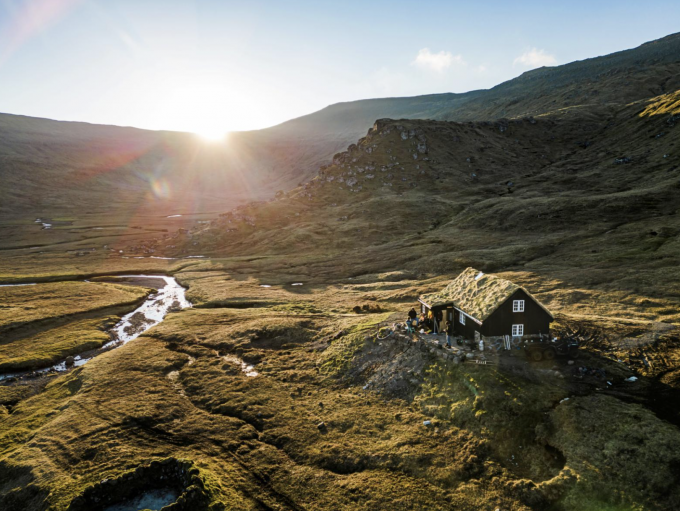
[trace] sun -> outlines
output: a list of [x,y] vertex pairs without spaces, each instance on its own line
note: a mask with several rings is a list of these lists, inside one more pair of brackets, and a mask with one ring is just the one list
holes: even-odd
[[205,141],[212,142],[220,142],[226,139],[227,132],[223,129],[211,127],[200,129],[195,131],[195,134]]

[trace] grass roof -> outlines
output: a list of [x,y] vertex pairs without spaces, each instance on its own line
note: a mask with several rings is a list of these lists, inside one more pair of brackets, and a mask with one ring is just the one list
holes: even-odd
[[[496,309],[516,291],[521,289],[531,296],[526,290],[510,281],[489,274],[485,274],[473,268],[469,267],[440,292],[421,295],[420,300],[431,308],[448,304],[452,304],[473,318],[481,322],[488,318]],[[545,309],[533,296],[533,300]]]

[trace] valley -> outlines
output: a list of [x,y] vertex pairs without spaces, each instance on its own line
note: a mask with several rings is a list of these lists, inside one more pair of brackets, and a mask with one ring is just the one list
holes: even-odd
[[[235,135],[233,146],[201,145],[188,134],[74,125],[39,119],[2,117],[2,172],[0,249],[0,507],[9,511],[107,509],[122,502],[131,509],[157,500],[172,510],[434,509],[540,511],[675,509],[679,506],[680,378],[680,219],[680,85],[677,34],[618,54],[531,72],[488,91],[342,104],[264,131]],[[469,266],[502,276],[526,288],[555,315],[552,333],[584,332],[579,358],[529,362],[521,352],[481,353],[464,347],[440,348],[436,336],[399,331],[383,339],[378,332],[402,322],[421,294],[438,291]],[[241,173],[230,166],[238,155]]]

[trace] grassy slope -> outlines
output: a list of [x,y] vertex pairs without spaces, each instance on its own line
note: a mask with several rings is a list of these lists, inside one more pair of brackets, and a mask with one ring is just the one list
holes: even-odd
[[[9,496],[5,493],[5,504],[33,502],[40,509],[45,498],[51,509],[64,509],[71,498],[89,483],[121,473],[145,460],[171,455],[191,459],[221,483],[213,499],[231,509],[257,509],[267,505],[275,509],[366,509],[391,505],[400,508],[427,507],[444,508],[455,503],[460,509],[476,509],[480,499],[515,510],[528,509],[511,492],[479,480],[466,484],[472,475],[489,472],[507,479],[499,466],[484,467],[484,446],[461,430],[444,426],[436,434],[421,427],[423,416],[400,405],[337,384],[318,375],[314,364],[319,354],[305,348],[324,331],[356,325],[358,319],[301,319],[268,331],[276,312],[263,311],[249,321],[250,311],[194,310],[174,315],[152,334],[98,359],[49,385],[45,392],[19,404],[3,423],[5,434],[0,439],[3,473],[25,481]],[[257,362],[262,375],[248,379],[237,366],[220,356],[232,353]],[[328,434],[321,434],[315,425],[322,420],[328,424]],[[115,400],[109,396],[112,385],[117,389]],[[166,377],[175,369],[180,374],[173,378]]]
[[69,324],[0,344],[0,372],[9,372],[44,367],[59,362],[68,356],[99,348],[112,338],[104,331],[117,323],[117,316],[111,316],[102,320],[101,318],[77,321]]
[[[57,235],[63,245],[49,245],[41,255],[10,249],[3,254],[1,274],[10,279],[25,279],[38,272],[46,278],[132,270],[175,271],[197,307],[173,314],[140,339],[46,383],[0,388],[0,492],[3,509],[66,509],[72,498],[94,482],[123,473],[153,459],[171,456],[193,460],[209,482],[212,509],[488,509],[577,511],[581,509],[658,510],[678,507],[677,409],[677,338],[665,334],[677,321],[677,215],[678,129],[669,119],[678,113],[677,93],[624,107],[566,108],[532,121],[457,124],[441,122],[386,121],[307,185],[274,202],[249,205],[179,237],[150,239],[149,233],[115,240],[116,252],[98,250],[83,258],[67,251],[95,243]],[[608,344],[587,346],[581,364],[605,369],[610,382],[574,379],[569,366],[530,366],[508,359],[497,367],[447,365],[409,346],[366,338],[391,311],[404,312],[420,293],[434,291],[467,265],[496,271],[526,286],[565,321],[576,319],[608,330]],[[129,253],[215,254],[213,260],[122,259]],[[388,312],[361,317],[347,312],[362,303]],[[230,355],[254,365],[260,376],[248,378]],[[609,86],[632,77],[602,70]],[[633,368],[641,371],[638,383],[625,382]],[[619,156],[632,157],[631,164],[614,164]]]
[[[110,340],[109,334],[105,332],[117,322],[118,314],[129,312],[143,300],[151,291],[144,288],[114,284],[73,282],[60,282],[25,286],[0,288],[1,303],[0,330],[2,337],[0,344],[0,372],[10,372],[47,367],[62,360],[66,357],[98,348]],[[15,399],[10,394],[5,401],[11,402]]]
[[[248,309],[190,309],[174,314],[143,337],[49,383],[43,393],[19,402],[0,424],[0,469],[8,481],[0,490],[6,509],[65,509],[72,498],[93,482],[116,476],[149,461],[172,456],[192,460],[213,483],[211,499],[216,509],[249,509],[306,509],[445,508],[558,509],[665,509],[679,498],[672,481],[678,454],[669,446],[680,440],[680,429],[657,418],[649,408],[620,400],[631,370],[591,354],[585,364],[604,367],[616,390],[597,392],[600,381],[586,382],[572,379],[569,366],[559,369],[565,376],[559,379],[549,367],[510,364],[493,367],[444,364],[415,349],[390,341],[379,343],[369,337],[385,314],[364,316],[284,310],[275,307]],[[395,379],[416,399],[409,402],[386,390]],[[255,366],[258,377],[245,376],[234,355]],[[423,426],[425,418],[434,422],[430,429]],[[316,427],[321,420],[327,425],[323,432]],[[643,422],[645,429],[632,428],[632,424]],[[332,340],[340,329],[346,334]],[[377,300],[389,309],[390,301]]]
[[[678,284],[677,235],[680,231],[674,198],[677,193],[680,132],[671,116],[680,114],[677,92],[648,101],[633,104],[602,118],[589,119],[572,112],[510,123],[450,123],[426,121],[383,121],[366,137],[313,180],[276,201],[239,208],[186,236],[185,250],[232,257],[227,267],[273,267],[295,279],[308,275],[340,278],[405,269],[418,276],[444,274],[452,277],[468,265],[491,271],[502,269],[540,274],[549,304],[559,310],[565,303],[581,315],[604,315],[600,299],[609,295],[609,314],[678,322],[676,288]],[[161,239],[149,244],[161,252],[173,253]],[[630,157],[631,163],[615,164],[615,158]],[[418,143],[425,145],[427,153],[418,153]]]
[[0,295],[3,301],[2,314],[0,314],[0,331],[5,332],[31,324],[38,325],[48,320],[100,310],[119,305],[131,305],[139,302],[150,292],[146,289],[113,284],[76,282],[61,282],[24,286],[0,288]]
[[357,139],[379,118],[410,118],[467,121],[536,115],[578,107],[593,113],[680,88],[679,73],[680,35],[675,34],[633,49],[557,67],[533,70],[491,89],[460,94],[442,94],[403,98],[384,98],[336,104],[319,111],[265,130],[231,134],[226,145],[206,145],[187,133],[154,132],[129,128],[62,122],[0,114],[0,177],[5,185],[0,191],[0,208],[6,218],[23,218],[25,214],[49,217],[106,213],[120,224],[128,225],[132,214],[208,212],[236,205],[245,200],[270,197],[277,189],[286,190],[314,175],[318,166],[329,161],[332,155]]

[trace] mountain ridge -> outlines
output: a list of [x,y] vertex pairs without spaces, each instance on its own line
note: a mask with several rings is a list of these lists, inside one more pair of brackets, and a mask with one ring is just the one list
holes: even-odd
[[[364,135],[378,118],[415,118],[463,122],[529,116],[574,114],[577,108],[588,109],[588,115],[608,115],[625,104],[680,88],[680,34],[673,34],[632,49],[558,66],[533,70],[486,90],[407,97],[370,99],[335,104],[318,111],[263,130],[233,133],[225,145],[202,146],[193,134],[167,131],[148,131],[137,128],[114,127],[0,114],[0,179],[13,185],[0,189],[0,209],[5,215],[21,216],[23,210],[38,215],[53,215],[63,210],[71,210],[76,202],[84,200],[86,208],[97,209],[103,197],[116,197],[126,211],[136,203],[145,205],[152,196],[154,207],[169,212],[188,207],[211,211],[228,208],[244,201],[268,199],[278,191],[288,190],[315,175],[319,166],[330,163],[332,156]],[[173,196],[154,197],[153,186],[160,181],[176,192]],[[86,183],[81,180],[70,181],[70,175],[95,176]],[[61,187],[64,192],[62,201],[53,193]],[[96,156],[91,152],[94,146],[100,147]],[[91,192],[97,199],[90,201],[86,199]],[[117,182],[125,183],[124,189],[117,189]]]

